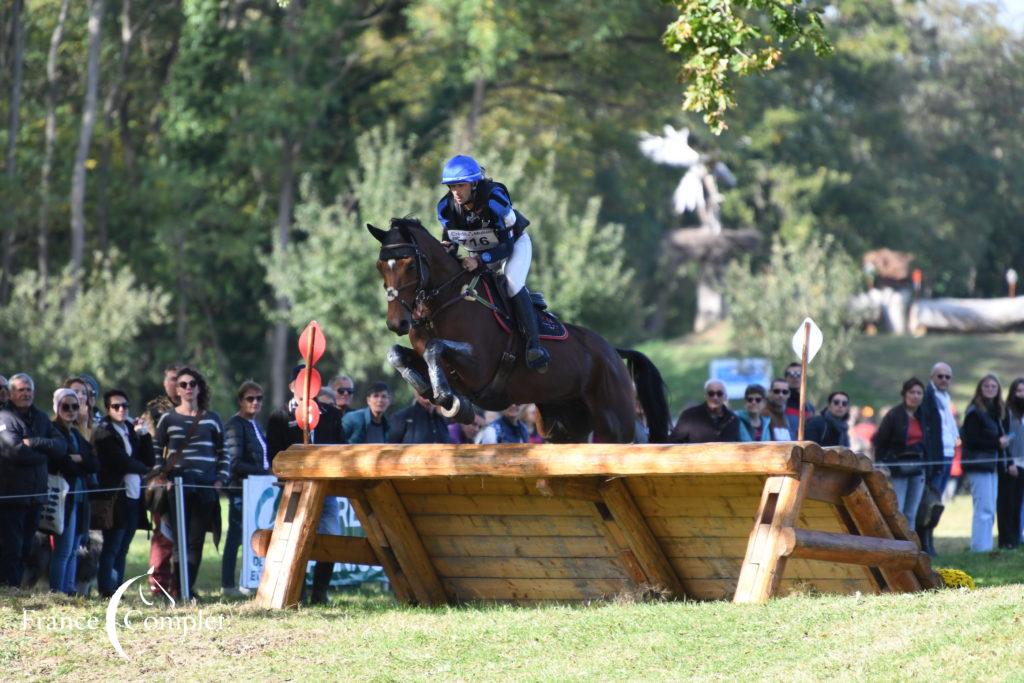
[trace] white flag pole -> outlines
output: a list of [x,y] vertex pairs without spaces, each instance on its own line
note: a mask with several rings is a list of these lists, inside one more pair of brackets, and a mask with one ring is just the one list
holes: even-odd
[[799,411],[798,432],[797,441],[804,441],[805,409],[806,384],[808,361],[808,354],[811,326],[810,320],[804,321],[804,337],[801,356],[801,371],[800,392],[798,409]]

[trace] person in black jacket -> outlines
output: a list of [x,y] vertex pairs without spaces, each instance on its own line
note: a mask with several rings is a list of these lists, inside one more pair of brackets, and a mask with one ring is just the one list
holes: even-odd
[[[914,376],[903,383],[901,394],[903,401],[902,405],[894,407],[885,415],[873,439],[876,461],[889,467],[892,485],[895,492],[899,508],[910,523],[915,522],[925,485],[923,462],[943,457],[941,451],[937,453],[926,451],[929,443],[928,428],[922,418],[921,406],[925,391],[924,383]],[[922,545],[928,545],[923,538]]]
[[32,541],[37,528],[41,504],[46,500],[48,463],[50,459],[61,460],[67,452],[67,444],[45,414],[33,406],[35,386],[31,377],[23,373],[12,375],[9,381],[11,398],[0,411],[0,580],[11,586],[20,586],[24,570],[24,562],[31,548]]
[[249,475],[264,475],[269,473],[270,457],[266,438],[256,419],[263,405],[264,392],[260,384],[248,379],[240,385],[236,393],[239,411],[229,419],[225,427],[225,447],[230,461],[231,477],[227,495],[229,505],[228,516],[228,529],[225,541],[221,571],[222,591],[224,595],[240,595],[241,591],[236,587],[237,555],[242,539],[243,498],[242,493],[243,482]]
[[963,470],[970,482],[973,506],[971,548],[973,552],[990,552],[993,544],[992,532],[996,511],[997,487],[997,471],[1005,466],[1005,450],[1009,443],[1009,438],[1006,434],[1005,410],[999,381],[994,375],[988,374],[979,381],[973,398],[967,409],[961,431],[962,447],[961,461]]
[[[303,433],[295,418],[295,412],[304,389],[296,383],[297,376],[305,367],[302,363],[292,369],[289,388],[292,392],[292,397],[287,406],[272,413],[267,422],[267,439],[270,462],[290,445],[303,443]],[[315,429],[310,430],[310,444],[340,444],[347,443],[342,427],[342,416],[335,406],[316,401],[320,411],[319,421]],[[326,604],[328,600],[327,592],[334,566],[333,562],[317,561],[314,568],[312,592],[309,601],[314,604]],[[324,498],[323,510],[316,533],[327,535],[341,535],[340,508],[336,497],[328,496]]]
[[98,589],[101,595],[109,597],[124,580],[127,553],[137,530],[147,526],[142,497],[142,478],[154,465],[151,436],[146,429],[137,427],[129,418],[129,402],[127,394],[118,388],[104,392],[103,401],[106,413],[94,431],[94,445],[99,463],[99,489],[121,489],[116,492],[98,494],[113,501],[113,523],[111,528],[102,530],[103,544],[98,567]]
[[827,407],[818,415],[810,419],[805,426],[805,439],[817,443],[822,446],[843,446],[849,448],[850,444],[848,431],[849,403],[849,397],[845,392],[837,391],[829,395]]
[[705,382],[705,403],[682,410],[668,441],[678,443],[736,442],[740,440],[739,419],[726,405],[727,397],[725,385],[721,381],[712,379]]
[[[55,418],[53,423],[68,445],[68,452],[60,458],[51,458],[48,467],[49,474],[60,474],[68,484],[69,490],[65,500],[63,533],[54,534],[53,551],[50,562],[49,579],[51,591],[76,595],[77,548],[82,529],[88,529],[88,506],[82,504],[87,476],[97,473],[98,465],[92,446],[75,425],[81,417],[79,396],[71,388],[61,388],[54,391],[53,400]],[[90,420],[88,415],[83,419]]]
[[436,406],[427,399],[417,394],[412,405],[398,411],[389,418],[390,429],[388,440],[392,443],[416,444],[429,443],[451,443],[451,438],[446,420],[436,411]]

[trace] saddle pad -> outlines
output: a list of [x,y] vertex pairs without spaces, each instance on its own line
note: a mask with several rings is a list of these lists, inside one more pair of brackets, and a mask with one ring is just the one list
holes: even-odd
[[[547,341],[564,341],[570,336],[565,325],[547,310],[540,311],[535,308],[538,318],[538,325],[539,339]],[[496,302],[487,281],[481,280],[484,290],[484,294],[489,303],[497,307],[510,318],[514,317],[508,310],[506,302],[502,297]],[[511,331],[505,319],[496,312],[491,311],[498,325],[509,335]]]

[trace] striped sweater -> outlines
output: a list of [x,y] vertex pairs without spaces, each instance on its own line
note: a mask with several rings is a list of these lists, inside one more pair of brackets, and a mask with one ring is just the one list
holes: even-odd
[[[205,484],[213,484],[216,479],[226,484],[229,480],[229,461],[224,445],[224,431],[220,417],[212,411],[206,411],[202,415],[199,425],[190,441],[184,448],[181,460],[170,476],[181,473],[194,483]],[[182,445],[191,428],[195,417],[182,415],[173,410],[161,416],[153,439],[154,459],[157,467],[163,467],[165,451],[168,458],[172,457]]]

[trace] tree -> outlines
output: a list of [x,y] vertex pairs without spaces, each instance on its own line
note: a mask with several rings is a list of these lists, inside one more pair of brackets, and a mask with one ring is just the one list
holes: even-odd
[[3,254],[0,258],[0,303],[6,303],[17,229],[18,213],[15,204],[17,177],[17,140],[20,129],[21,99],[25,45],[25,30],[22,18],[23,0],[14,0],[11,21],[11,59],[12,67],[9,108],[9,118],[5,159],[5,190],[9,200],[5,218],[6,225],[2,242]]
[[804,240],[773,239],[768,261],[763,269],[754,270],[749,256],[730,264],[726,273],[726,294],[732,326],[734,347],[742,354],[770,358],[775,368],[783,367],[794,359],[791,344],[792,336],[805,317],[811,317],[824,333],[824,343],[810,370],[818,388],[831,388],[843,372],[852,368],[851,341],[858,335],[858,321],[853,318],[847,303],[859,289],[860,275],[852,260],[831,237],[812,236]]

